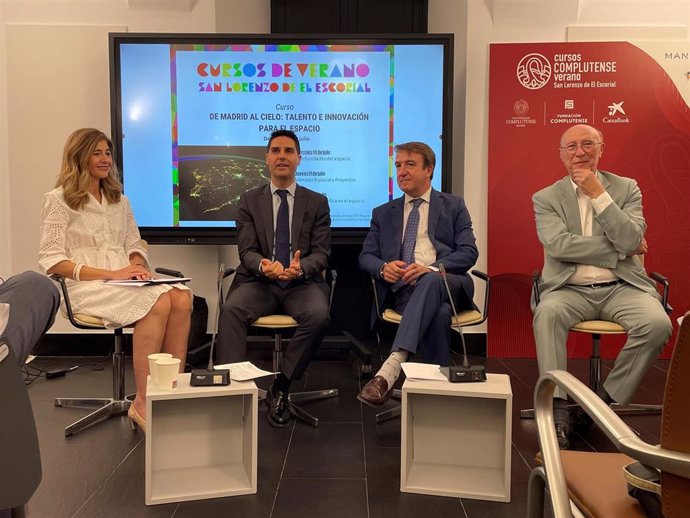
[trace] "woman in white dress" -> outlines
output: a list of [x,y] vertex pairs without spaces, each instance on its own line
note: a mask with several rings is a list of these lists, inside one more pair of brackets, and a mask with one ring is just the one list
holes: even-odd
[[111,140],[99,130],[85,127],[74,132],[67,140],[56,188],[44,195],[39,261],[40,269],[49,274],[56,273],[66,278],[74,311],[100,317],[108,328],[133,325],[133,363],[137,393],[128,413],[130,420],[146,431],[146,379],[149,372],[147,355],[164,351],[180,359],[184,369],[190,324],[192,301],[191,290],[181,285],[159,285],[134,288],[103,283],[113,279],[151,279],[146,249],[142,241],[127,198],[123,194],[112,155],[113,149]]

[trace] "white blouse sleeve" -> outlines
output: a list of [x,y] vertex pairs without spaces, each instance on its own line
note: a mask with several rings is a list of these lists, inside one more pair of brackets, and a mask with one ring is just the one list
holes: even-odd
[[141,237],[128,200],[123,194],[121,202],[125,204],[124,208],[125,213],[124,245],[126,253],[129,259],[135,253],[139,253],[144,259],[148,265],[148,260],[147,249]]
[[69,217],[67,208],[63,201],[57,198],[53,193],[49,192],[44,195],[44,201],[41,213],[42,219],[41,232],[39,250],[39,267],[45,273],[53,266],[64,260],[71,260],[67,257],[65,247],[66,233]]

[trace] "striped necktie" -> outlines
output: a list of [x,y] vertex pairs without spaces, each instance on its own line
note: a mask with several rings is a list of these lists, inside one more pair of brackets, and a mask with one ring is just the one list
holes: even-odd
[[420,198],[411,200],[412,208],[408,216],[407,222],[401,247],[401,260],[407,265],[414,263],[415,259],[414,253],[416,244],[416,240],[420,217],[419,210],[419,206],[424,201]]

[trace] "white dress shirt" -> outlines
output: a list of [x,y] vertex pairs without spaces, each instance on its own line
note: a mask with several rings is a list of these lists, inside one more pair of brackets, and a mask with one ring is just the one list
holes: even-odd
[[[420,197],[423,201],[418,208],[420,217],[418,226],[414,256],[415,262],[424,266],[428,267],[436,261],[436,251],[429,237],[428,231],[429,209],[431,187]],[[405,194],[404,201],[403,230],[403,237],[405,226],[406,228],[408,218],[413,206],[412,202],[415,198]]]
[[[571,180],[571,184],[576,193],[577,197],[581,222],[582,236],[592,236],[593,216],[595,211],[598,214],[607,208],[613,201],[609,193],[605,191],[594,200],[582,192],[581,188]],[[610,269],[591,265],[579,264],[574,272],[568,281],[568,284],[585,285],[615,281],[618,280],[618,276]],[[597,177],[600,177],[597,171]]]

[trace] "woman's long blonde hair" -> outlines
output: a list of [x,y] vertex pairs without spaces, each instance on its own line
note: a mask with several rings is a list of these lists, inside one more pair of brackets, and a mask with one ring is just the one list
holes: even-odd
[[[55,187],[62,187],[65,201],[72,210],[80,210],[87,202],[91,183],[88,162],[100,142],[106,141],[112,156],[113,152],[113,143],[102,131],[92,128],[83,128],[75,131],[69,136],[64,149],[61,170]],[[100,187],[109,203],[118,203],[122,194],[122,185],[118,178],[118,172],[113,159],[113,165],[107,177],[100,180]]]

